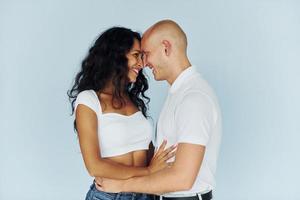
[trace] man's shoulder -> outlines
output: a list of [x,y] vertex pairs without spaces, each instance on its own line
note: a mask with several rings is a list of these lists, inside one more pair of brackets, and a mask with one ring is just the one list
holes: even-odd
[[192,77],[188,83],[188,81],[184,84],[182,86],[178,91],[176,98],[177,104],[177,108],[182,107],[186,107],[194,106],[195,108],[205,106],[213,108],[218,107],[219,107],[217,98],[215,93],[213,89],[208,83],[208,82],[199,75]]
[[214,96],[214,92],[212,88],[207,81],[203,78],[202,78],[200,74],[196,74],[193,76],[181,86],[180,90],[178,90],[178,96],[180,96],[184,98],[193,98],[193,96]]

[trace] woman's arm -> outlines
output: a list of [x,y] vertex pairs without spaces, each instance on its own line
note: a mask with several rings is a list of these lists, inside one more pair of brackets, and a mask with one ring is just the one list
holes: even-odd
[[[169,157],[173,155],[172,152],[175,148],[169,148],[164,151],[165,156],[155,160],[152,162],[151,166],[147,167],[140,167],[126,166],[106,159],[102,159],[100,153],[100,148],[98,140],[98,136],[97,132],[98,126],[97,117],[94,111],[88,107],[82,104],[79,104],[76,110],[76,123],[80,146],[84,162],[87,169],[90,175],[94,177],[102,177],[116,179],[127,179],[132,177],[141,176],[147,175],[161,169],[167,167],[165,160]],[[163,147],[164,150],[165,143]]]

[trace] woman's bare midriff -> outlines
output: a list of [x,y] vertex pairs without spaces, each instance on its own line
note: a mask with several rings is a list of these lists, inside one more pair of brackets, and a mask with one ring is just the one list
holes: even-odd
[[145,150],[140,150],[132,152],[131,152],[118,156],[106,158],[110,160],[127,166],[144,167],[147,165],[147,151]]

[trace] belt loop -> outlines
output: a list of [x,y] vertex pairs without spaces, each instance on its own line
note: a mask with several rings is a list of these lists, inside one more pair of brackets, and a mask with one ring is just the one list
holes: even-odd
[[116,198],[115,196],[114,200],[119,200],[121,195],[120,191],[118,194],[117,192]]
[[197,193],[198,199],[201,200],[202,200],[201,194],[199,193]]

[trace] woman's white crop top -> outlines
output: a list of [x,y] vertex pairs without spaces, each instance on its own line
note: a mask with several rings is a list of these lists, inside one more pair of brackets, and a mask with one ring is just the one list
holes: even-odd
[[97,96],[94,90],[86,90],[79,93],[75,102],[75,112],[78,105],[82,104],[89,107],[96,113],[98,120],[98,137],[100,148],[101,153],[101,157],[111,157],[121,155],[132,151],[148,149],[149,144],[152,139],[152,127],[147,119],[143,115],[141,111],[139,111],[129,116],[124,115],[116,113],[102,113],[101,105]]

